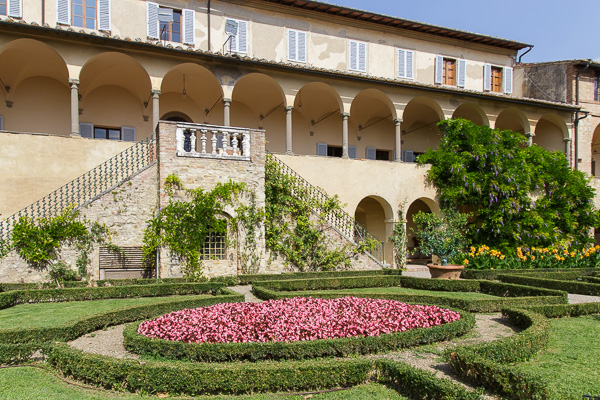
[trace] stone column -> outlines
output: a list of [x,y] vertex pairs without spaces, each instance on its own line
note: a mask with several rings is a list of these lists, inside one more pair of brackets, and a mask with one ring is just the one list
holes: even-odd
[[565,153],[568,164],[572,166],[571,163],[571,138],[566,138],[564,139],[565,145]]
[[533,137],[534,135],[530,133],[526,134],[525,136],[527,139],[527,145],[528,147],[532,146],[533,142]]
[[348,119],[350,114],[345,112],[341,114],[342,120],[342,143],[343,149],[342,158],[346,158],[345,159],[349,158],[348,145]]
[[401,157],[402,148],[401,131],[401,127],[402,119],[397,118],[393,120],[393,121],[395,125],[395,160],[393,161],[400,162],[401,162],[402,158]]
[[78,86],[80,81],[76,79],[69,79],[69,83],[71,88],[71,137],[81,137],[79,127],[79,97]]
[[160,90],[154,89],[156,90],[152,90],[152,113],[153,111],[152,120],[152,130],[153,134],[155,134],[159,123],[160,115],[160,105],[159,100],[161,92]]
[[292,114],[293,106],[286,106],[284,108],[286,115],[286,149],[285,154],[293,154],[292,145]]
[[224,110],[224,126],[228,127],[231,126],[230,121],[230,107],[232,100],[233,99],[227,98],[223,98]]

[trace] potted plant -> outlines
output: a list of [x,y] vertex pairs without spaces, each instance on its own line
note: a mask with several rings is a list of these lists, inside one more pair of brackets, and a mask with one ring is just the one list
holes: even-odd
[[458,279],[464,266],[457,264],[448,264],[448,260],[452,260],[466,245],[465,228],[469,214],[463,214],[451,209],[442,210],[440,214],[419,212],[413,218],[416,225],[414,232],[416,237],[421,244],[421,251],[425,253],[434,255],[440,258],[441,264],[427,264],[432,278],[451,279]]

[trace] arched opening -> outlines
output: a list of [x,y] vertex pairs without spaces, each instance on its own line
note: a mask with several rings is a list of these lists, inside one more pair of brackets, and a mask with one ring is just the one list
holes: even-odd
[[452,118],[461,118],[466,119],[478,125],[489,126],[489,120],[487,116],[483,110],[478,105],[471,103],[464,103],[457,107],[452,116]]
[[151,87],[150,79],[146,71],[136,60],[124,54],[113,52],[108,52],[95,56],[85,64],[81,71],[79,91],[80,97],[80,119],[82,136],[86,136],[90,132],[93,137],[98,139],[141,140],[152,134],[151,118],[152,112],[150,99]]
[[162,80],[160,100],[160,111],[163,116],[161,119],[175,118],[178,122],[186,122],[203,123],[217,125],[223,125],[223,93],[221,85],[213,73],[204,67],[191,63],[183,63],[174,67],[167,72]]
[[418,97],[411,100],[404,109],[403,116],[403,121],[401,126],[402,136],[402,160],[406,162],[415,162],[417,156],[424,153],[430,148],[437,149],[441,138],[441,134],[436,124],[445,117],[440,107],[434,100],[424,97]]
[[18,39],[7,44],[0,49],[0,78],[4,84],[0,91],[3,95],[4,101],[0,101],[0,115],[3,119],[3,129],[11,131],[48,133],[67,136],[71,133],[70,116],[70,92],[67,67],[62,57],[48,45],[32,39]]
[[342,153],[342,120],[340,116],[342,108],[342,102],[337,92],[329,85],[319,82],[305,84],[296,95],[293,110],[293,148],[295,154],[341,157]]
[[393,212],[391,207],[386,200],[378,196],[369,196],[362,199],[357,206],[355,212],[355,219],[361,225],[379,241],[384,243],[384,259],[386,263],[391,265],[393,261],[393,244],[386,239],[392,234],[393,224],[387,222],[393,220]]
[[510,130],[521,134],[527,136],[530,132],[530,128],[528,120],[523,112],[515,108],[510,108],[500,113],[496,119],[495,124],[495,129],[504,130]]
[[349,132],[349,146],[355,146],[356,150],[357,158],[377,160],[394,160],[395,138],[395,129],[394,118],[396,118],[396,112],[390,99],[381,91],[374,89],[368,89],[359,93],[354,99],[351,106]]
[[533,143],[550,151],[559,151],[565,154],[565,139],[569,137],[566,124],[558,116],[551,114],[542,116],[536,125],[535,130],[535,135],[533,138]]
[[435,207],[432,206],[433,200],[422,198],[416,200],[411,203],[406,212],[407,228],[408,242],[407,246],[408,250],[408,258],[413,262],[420,263],[424,263],[431,259],[431,255],[427,254],[423,254],[420,250],[418,241],[415,237],[414,231],[416,230],[416,225],[413,219],[416,214],[420,212],[431,213]]
[[591,165],[592,171],[592,175],[596,177],[600,175],[600,125],[598,125],[594,131],[592,142],[592,167]]
[[233,125],[254,128],[265,129],[266,149],[271,152],[282,153],[286,150],[285,135],[286,130],[285,97],[280,85],[272,78],[262,73],[251,73],[238,80],[233,90],[231,112]]

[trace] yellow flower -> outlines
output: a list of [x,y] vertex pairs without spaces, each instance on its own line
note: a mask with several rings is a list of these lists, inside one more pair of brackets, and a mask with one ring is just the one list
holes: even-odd
[[463,265],[464,263],[465,265],[469,263],[469,261],[470,260],[466,259],[463,261]]
[[501,260],[504,260],[505,258],[504,254],[503,256],[502,254],[500,257]]

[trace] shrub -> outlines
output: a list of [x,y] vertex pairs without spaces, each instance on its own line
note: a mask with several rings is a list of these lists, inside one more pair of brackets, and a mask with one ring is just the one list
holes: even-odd
[[595,283],[581,282],[569,280],[564,280],[541,278],[528,276],[507,274],[499,274],[498,277],[502,282],[513,283],[551,289],[560,290],[564,290],[570,293],[574,293],[593,296],[600,296],[600,284]]

